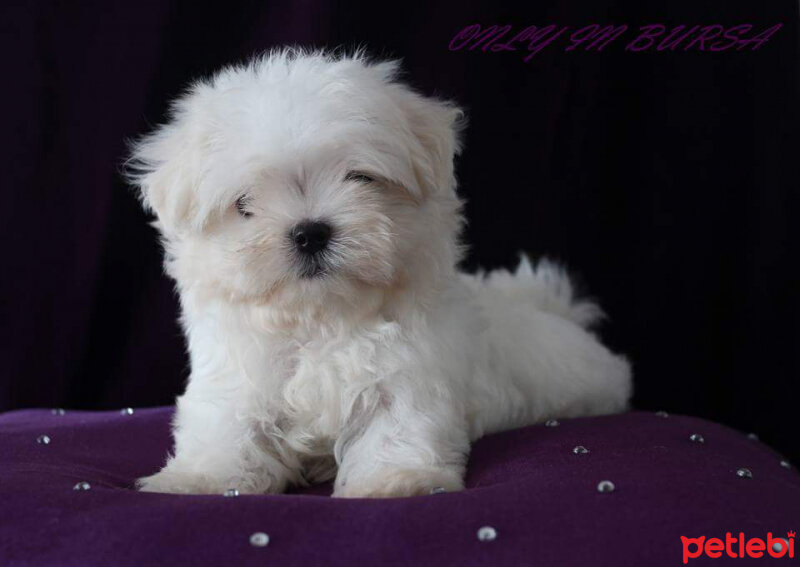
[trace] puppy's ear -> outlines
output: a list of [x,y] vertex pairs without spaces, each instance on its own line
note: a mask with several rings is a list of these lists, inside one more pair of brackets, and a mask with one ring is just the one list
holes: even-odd
[[454,158],[460,151],[460,133],[465,124],[464,112],[452,103],[420,95],[399,84],[400,88],[396,93],[396,99],[405,115],[409,129],[416,141],[410,148],[415,180],[422,196],[455,191],[456,183],[454,172]]
[[196,85],[172,105],[170,121],[131,144],[131,155],[125,165],[127,178],[139,191],[139,195],[145,209],[158,215],[158,228],[165,234],[176,234],[192,228],[202,228],[203,216],[196,198],[196,191],[202,179],[210,137],[207,125],[203,118],[203,85]]

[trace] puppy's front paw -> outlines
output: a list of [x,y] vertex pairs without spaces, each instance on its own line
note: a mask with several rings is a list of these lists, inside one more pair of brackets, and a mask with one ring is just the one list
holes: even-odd
[[443,489],[448,492],[457,491],[464,489],[462,475],[447,469],[418,469],[386,468],[364,479],[337,479],[336,485],[333,496],[347,498],[385,498],[404,497],[429,494],[435,489]]
[[166,468],[159,472],[150,476],[138,479],[135,484],[140,491],[147,492],[181,494],[221,494],[226,489],[221,489],[217,484],[212,482],[206,476],[193,473],[176,471]]

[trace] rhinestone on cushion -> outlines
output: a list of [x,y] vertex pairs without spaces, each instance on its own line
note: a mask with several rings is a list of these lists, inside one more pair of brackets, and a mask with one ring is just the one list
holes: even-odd
[[546,421],[544,425],[547,427],[556,427],[560,425],[559,421],[554,419],[551,419]]
[[742,467],[744,468],[739,468],[736,472],[737,476],[741,477],[739,478],[752,479],[753,475],[751,471],[747,468]]
[[61,416],[65,415],[66,411],[62,408],[55,408],[51,410],[51,415]]
[[589,453],[589,450],[585,447],[581,445],[577,445],[579,446],[574,447],[572,451],[574,454],[579,455],[585,454]]
[[120,410],[120,414],[123,415],[133,415],[134,413],[134,409],[130,407],[128,407]]
[[223,494],[223,496],[228,497],[235,497],[240,495],[239,490],[235,488],[231,488],[226,490]]
[[46,445],[50,444],[51,440],[48,435],[40,435],[37,439],[37,443],[39,444]]
[[749,433],[747,436],[747,438],[753,441],[758,441],[759,439],[759,437],[754,433]]
[[87,491],[91,489],[91,484],[85,481],[81,481],[74,485],[73,490],[80,491]]
[[782,460],[781,462],[780,460],[780,465],[784,468],[789,469],[791,468],[791,464],[787,461],[786,460]]
[[614,483],[608,480],[604,480],[597,484],[597,491],[601,493],[609,493],[614,491],[615,487]]
[[497,537],[497,531],[491,526],[482,526],[477,532],[477,537],[479,541],[485,542],[494,541]]
[[255,547],[264,547],[268,545],[270,541],[269,535],[263,532],[256,532],[251,535],[249,540],[251,545]]
[[669,417],[669,414],[665,411],[659,411],[655,412],[655,415],[659,417],[665,418]]
[[694,433],[689,436],[690,441],[697,443],[705,443],[705,439],[704,438],[701,434]]

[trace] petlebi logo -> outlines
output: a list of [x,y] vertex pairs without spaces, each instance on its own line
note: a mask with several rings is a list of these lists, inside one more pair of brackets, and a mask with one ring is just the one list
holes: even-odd
[[704,554],[711,558],[720,558],[724,554],[731,558],[759,558],[769,556],[773,558],[781,558],[785,557],[794,558],[794,539],[797,532],[789,531],[786,538],[774,537],[772,533],[768,531],[766,539],[758,538],[746,538],[745,534],[741,531],[736,538],[729,531],[725,535],[725,539],[700,537],[692,538],[681,536],[683,551],[683,563],[687,564],[690,559],[697,558]]

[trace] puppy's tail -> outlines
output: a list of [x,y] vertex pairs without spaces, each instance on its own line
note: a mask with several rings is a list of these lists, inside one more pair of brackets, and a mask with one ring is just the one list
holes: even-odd
[[483,284],[485,289],[501,293],[508,298],[514,300],[520,304],[531,303],[541,311],[551,313],[572,321],[584,328],[590,328],[604,317],[604,313],[598,305],[590,301],[576,298],[573,285],[567,273],[563,268],[547,259],[542,259],[536,264],[532,263],[526,255],[522,254],[518,267],[513,274],[505,270],[496,270],[487,274]]

